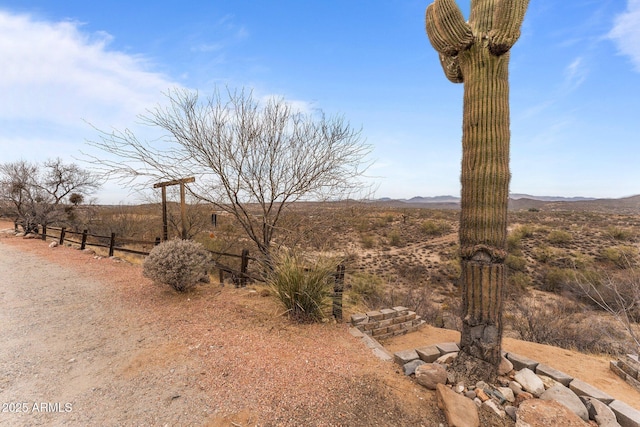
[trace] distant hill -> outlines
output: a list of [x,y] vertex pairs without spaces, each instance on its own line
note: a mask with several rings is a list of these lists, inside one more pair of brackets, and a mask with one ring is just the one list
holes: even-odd
[[524,199],[522,198],[534,200],[553,202],[558,201],[565,201],[569,202],[580,201],[596,200],[595,198],[579,197],[572,197],[550,196],[534,196],[526,194],[512,193],[509,197],[510,199],[515,200]]
[[[586,211],[636,214],[640,213],[640,195],[616,199],[601,199],[582,197],[536,196],[521,194],[510,194],[509,210],[525,210],[532,209],[554,211]],[[417,196],[410,199],[392,199],[387,197],[378,199],[374,201],[393,207],[422,207],[434,209],[459,209],[460,201],[459,197],[448,195],[444,196],[426,197]]]

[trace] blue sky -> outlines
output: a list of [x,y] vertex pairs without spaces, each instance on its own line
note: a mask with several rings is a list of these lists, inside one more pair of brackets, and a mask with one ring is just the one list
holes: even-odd
[[[378,186],[376,197],[409,198],[415,196],[458,195],[461,153],[462,87],[446,80],[424,30],[424,10],[431,1],[397,0],[265,0],[151,1],[0,0],[0,100],[0,163],[23,159],[39,161],[58,156],[69,162],[90,150],[85,141],[98,138],[88,122],[102,129],[136,129],[136,116],[164,101],[162,92],[179,85],[208,95],[216,85],[252,88],[258,96],[280,95],[304,109],[322,109],[325,113],[344,115],[354,127],[361,127],[366,141],[372,145],[374,164],[368,171]],[[511,95],[511,192],[539,195],[622,197],[640,193],[640,0],[587,0],[579,1],[531,0],[520,39],[512,51],[510,71]],[[126,192],[108,183],[97,197],[103,203],[131,202]],[[470,1],[458,1],[467,17]]]

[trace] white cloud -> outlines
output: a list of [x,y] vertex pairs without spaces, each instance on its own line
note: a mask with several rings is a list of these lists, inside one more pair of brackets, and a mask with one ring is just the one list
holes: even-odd
[[135,116],[162,99],[161,92],[177,85],[163,75],[149,71],[149,62],[143,58],[107,49],[113,37],[103,31],[91,34],[82,32],[82,24],[77,22],[49,22],[37,20],[29,15],[17,15],[0,10],[0,55],[3,59],[3,65],[0,69],[0,120],[16,120],[32,122],[46,122],[58,125],[84,127],[83,119],[93,123],[99,122],[110,125]]
[[614,41],[620,53],[624,55],[629,56],[637,71],[640,72],[640,0],[629,0],[626,11],[615,18],[614,25],[611,31],[609,32],[608,37]]
[[565,82],[564,89],[570,91],[575,89],[579,87],[586,79],[588,72],[587,68],[582,57],[576,57],[565,69]]

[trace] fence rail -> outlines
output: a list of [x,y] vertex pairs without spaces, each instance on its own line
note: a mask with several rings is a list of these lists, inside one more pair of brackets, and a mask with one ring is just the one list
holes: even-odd
[[[43,225],[39,234],[44,242],[48,238],[56,239],[59,245],[63,245],[65,241],[81,245],[79,249],[84,250],[88,246],[108,248],[110,257],[114,256],[114,252],[118,251],[146,256],[150,252],[121,247],[115,243],[124,244],[159,245],[161,241],[160,237],[156,237],[155,241],[147,241],[116,237],[116,233],[112,233],[108,236],[98,235],[89,233],[86,229],[81,232],[69,230],[65,227],[47,227]],[[240,259],[240,269],[236,269],[215,261],[214,265],[219,272],[220,283],[223,284],[225,274],[230,274],[235,287],[245,287],[248,281],[265,281],[260,278],[254,277],[248,274],[248,265],[250,260],[258,262],[258,258],[250,257],[248,249],[243,249],[241,255],[208,250],[211,254],[227,257]],[[344,265],[340,264],[334,274],[334,285],[332,314],[338,321],[342,321],[342,305],[345,269]],[[92,242],[88,241],[89,237],[97,239],[103,239],[109,243]],[[70,238],[66,235],[79,236],[81,240]],[[46,234],[50,231],[58,231],[58,235]]]
[[[81,232],[69,230],[65,227],[48,227],[43,225],[41,228],[42,232],[39,234],[43,240],[50,238],[55,239],[61,246],[65,242],[69,242],[79,244],[82,251],[88,246],[108,248],[109,257],[114,256],[115,251],[147,256],[150,252],[141,250],[122,247],[118,245],[121,244],[158,245],[161,241],[160,237],[156,237],[155,241],[148,241],[119,237],[114,233],[108,236],[89,233],[86,229]],[[257,259],[249,256],[249,251],[244,249],[241,254],[237,254],[213,251],[208,251],[215,255],[240,259],[240,268],[236,269],[216,261],[215,268],[219,270],[220,278],[220,282],[224,284],[224,274],[230,274],[232,279],[236,287],[244,287],[249,280],[256,281],[261,281],[263,280],[248,274],[248,264],[250,260],[257,261]],[[103,239],[105,243],[88,241],[89,237],[97,239]],[[76,238],[71,238],[67,235],[80,236],[80,239]],[[57,231],[57,234],[50,234],[50,231]]]

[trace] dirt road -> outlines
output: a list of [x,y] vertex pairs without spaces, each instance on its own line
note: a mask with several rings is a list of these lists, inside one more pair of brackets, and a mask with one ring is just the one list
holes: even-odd
[[443,420],[433,393],[412,383],[398,373],[395,365],[379,361],[359,340],[352,338],[344,324],[292,325],[275,301],[249,288],[236,289],[215,284],[204,285],[187,294],[179,294],[143,278],[140,266],[95,257],[68,247],[49,248],[46,242],[17,238],[10,233],[0,234],[0,404],[0,426],[60,425],[99,426],[324,426],[438,426]]
[[[109,290],[97,280],[78,276],[76,272],[0,243],[0,365],[0,425],[124,425],[133,420],[138,424],[150,425],[203,424],[212,407],[204,393],[187,386],[189,374],[197,367],[179,364],[133,376],[137,356],[167,342],[166,333],[143,321],[133,313],[122,308]],[[145,381],[144,387],[138,387],[138,381]]]

